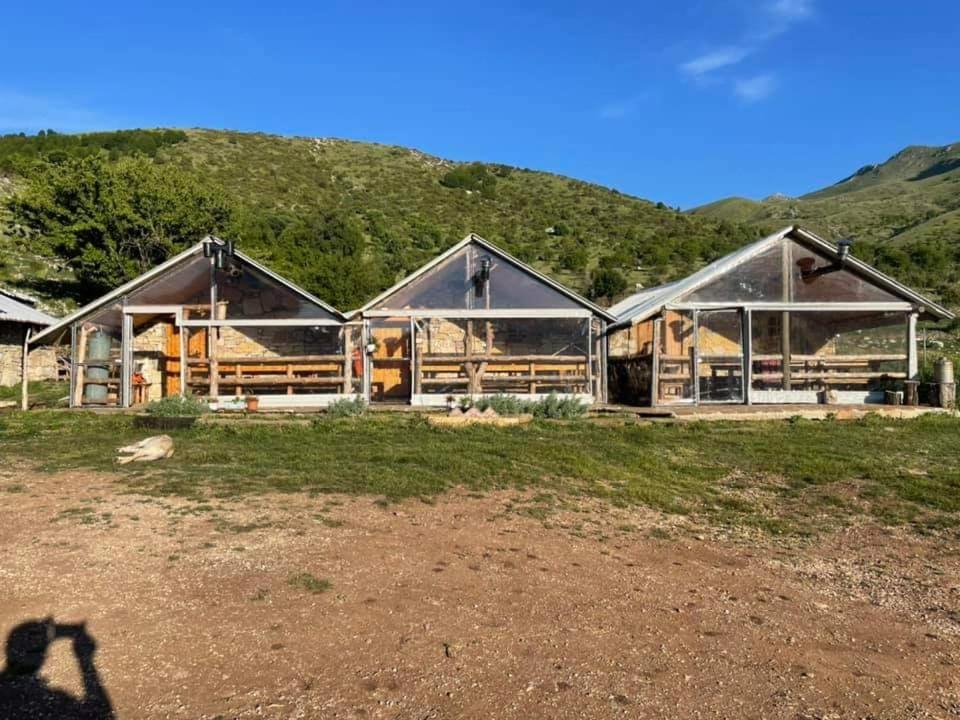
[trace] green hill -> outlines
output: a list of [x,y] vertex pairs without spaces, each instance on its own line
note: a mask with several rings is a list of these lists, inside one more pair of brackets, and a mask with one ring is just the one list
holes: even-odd
[[857,254],[904,279],[931,290],[953,304],[960,302],[960,181],[960,143],[941,147],[910,146],[881,164],[867,165],[835,184],[797,198],[774,196],[761,201],[728,198],[691,210],[691,216],[748,224],[763,230],[799,223],[830,239],[845,237],[855,240],[854,250]]
[[[108,133],[85,136],[48,135],[42,138],[0,137],[0,173],[6,167],[8,193],[44,164],[98,152],[111,160],[132,153],[148,154],[156,163],[171,164],[223,191],[231,203],[234,220],[230,230],[242,248],[337,304],[361,303],[365,296],[301,273],[297,255],[324,252],[322,244],[307,232],[299,232],[298,248],[277,238],[289,238],[291,222],[332,211],[358,228],[363,237],[364,255],[376,264],[376,274],[367,290],[386,287],[473,230],[579,291],[587,292],[602,270],[614,271],[616,289],[625,293],[638,282],[648,284],[678,277],[756,237],[758,230],[722,220],[691,215],[606,188],[562,176],[498,164],[452,162],[409,148],[325,138],[302,138],[207,130],[191,130],[181,133],[162,131],[131,131],[119,140]],[[52,298],[69,286],[69,273],[62,273],[63,287],[58,289],[54,270],[40,272],[28,260],[45,261],[40,239],[16,240],[10,230],[0,228],[0,243],[7,259],[0,269],[0,281]]]

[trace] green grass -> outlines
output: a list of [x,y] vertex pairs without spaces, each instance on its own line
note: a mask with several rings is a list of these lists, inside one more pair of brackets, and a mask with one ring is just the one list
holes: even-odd
[[314,594],[319,594],[328,591],[332,586],[331,582],[326,579],[318,579],[309,572],[293,573],[288,579],[288,585],[295,588],[302,589]]
[[[59,404],[66,404],[66,399],[69,395],[69,383],[65,382],[45,381],[30,381],[28,388],[28,396],[31,408],[48,407],[55,407]],[[0,386],[0,401],[21,401],[21,384],[9,386]]]
[[171,431],[177,449],[173,459],[136,467],[113,465],[115,448],[143,436],[128,416],[55,411],[4,415],[0,429],[0,456],[30,459],[43,471],[86,469],[116,472],[123,488],[145,494],[182,496],[201,502],[274,491],[366,495],[383,505],[409,498],[428,499],[457,486],[475,493],[501,488],[531,490],[535,499],[517,510],[544,519],[565,499],[581,496],[603,499],[619,507],[644,506],[669,513],[692,514],[717,524],[753,527],[769,533],[812,532],[866,517],[885,524],[933,528],[960,526],[960,421],[950,416],[928,416],[905,422],[872,417],[856,422],[809,421],[738,423],[651,424],[537,421],[527,426],[504,428],[477,426],[455,429],[433,428],[416,415],[373,415],[343,423],[206,426]]

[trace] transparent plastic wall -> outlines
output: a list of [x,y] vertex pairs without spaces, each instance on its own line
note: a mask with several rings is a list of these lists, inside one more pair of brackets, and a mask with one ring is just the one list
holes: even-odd
[[376,308],[381,310],[416,309],[579,309],[580,305],[563,293],[509,261],[478,246],[469,245],[382,301]]
[[[804,311],[780,312],[756,312],[752,312],[752,387],[757,390],[818,390],[827,389],[868,391],[886,389],[905,378],[907,359],[907,318],[904,313],[808,312]],[[789,373],[784,372],[784,324],[789,325]]]
[[665,311],[662,321],[658,362],[658,374],[656,381],[658,403],[665,404],[693,401],[695,395],[694,388],[694,370],[693,365],[695,332],[692,312]]
[[700,402],[726,402],[739,403],[744,401],[743,372],[743,341],[742,316],[740,310],[715,310],[713,311],[699,311],[698,316],[698,363],[697,367]]
[[785,238],[774,246],[735,267],[721,276],[686,296],[683,301],[717,303],[770,302],[822,303],[827,302],[898,302],[900,298],[879,287],[855,272],[849,265],[841,267],[831,258],[798,242]]
[[[588,363],[592,355],[589,318],[501,318],[468,320],[437,317],[418,320],[416,327],[416,370],[421,373],[419,384],[422,394],[461,394],[469,392],[472,386],[477,393],[590,393]],[[476,386],[470,383],[471,373],[477,373]]]

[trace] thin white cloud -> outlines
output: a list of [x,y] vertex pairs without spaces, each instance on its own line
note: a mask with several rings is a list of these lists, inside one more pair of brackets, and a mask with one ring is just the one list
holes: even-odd
[[0,132],[35,132],[41,129],[53,129],[64,132],[75,132],[107,128],[109,124],[104,116],[68,101],[45,96],[28,94],[12,90],[0,88]]
[[753,19],[755,26],[751,36],[762,42],[770,40],[787,32],[793,25],[811,18],[815,13],[814,0],[773,0],[760,8],[759,12],[754,14]]
[[815,0],[751,0],[744,28],[738,41],[683,63],[678,67],[683,73],[694,78],[700,86],[708,85],[725,87],[732,91],[735,96],[748,103],[758,102],[770,96],[776,89],[778,84],[776,76],[771,72],[762,72],[756,67],[750,76],[750,70],[744,70],[740,79],[731,78],[731,74],[719,71],[739,65],[749,57],[760,56],[767,45],[797,24],[808,20],[816,14]]
[[714,51],[698,57],[684,63],[680,67],[683,72],[695,76],[699,76],[727,67],[738,64],[750,54],[750,48],[731,46]]
[[775,0],[767,7],[770,14],[786,21],[793,22],[806,19],[812,16],[814,12],[813,0]]
[[752,103],[768,98],[776,89],[777,83],[775,75],[771,73],[766,73],[751,77],[737,80],[734,84],[734,91],[737,96],[745,102]]

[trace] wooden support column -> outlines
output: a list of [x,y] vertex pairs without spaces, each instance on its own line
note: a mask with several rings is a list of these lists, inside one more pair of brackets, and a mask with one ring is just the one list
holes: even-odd
[[27,410],[29,407],[28,390],[29,374],[29,342],[32,332],[32,327],[27,326],[24,336],[21,363],[21,410]]
[[73,406],[78,407],[82,406],[85,381],[85,364],[88,334],[88,330],[85,325],[81,324],[77,339],[77,359],[75,369],[75,385],[73,401]]
[[914,380],[918,378],[919,374],[919,367],[917,349],[917,329],[918,313],[912,311],[907,318],[907,379]]
[[699,405],[700,401],[699,358],[699,310],[693,310],[693,341],[691,365],[691,375],[693,384],[692,393],[695,404]]
[[70,325],[70,384],[69,403],[71,407],[75,406],[74,400],[75,398],[77,374],[78,367],[77,364],[77,340],[76,323]]
[[121,339],[121,353],[119,405],[125,408],[132,406],[133,340],[133,315],[125,312],[122,316]]
[[[423,363],[420,351],[416,352],[413,361],[413,393],[418,396],[422,394],[423,374]],[[420,330],[416,321],[414,321],[414,344],[416,341],[416,333]],[[429,337],[426,342],[429,343]]]
[[746,309],[741,312],[743,327],[743,380],[744,400],[745,404],[752,405],[752,376],[753,372],[752,367],[753,363],[752,356],[752,310]]
[[415,317],[409,318],[409,349],[410,365],[409,369],[411,394],[419,394],[418,387],[419,384],[417,367],[419,356],[416,345],[417,343],[417,327]]
[[[792,389],[791,370],[791,317],[789,311],[782,311],[781,316],[781,345],[783,389],[788,392]],[[781,248],[782,262],[781,268],[783,293],[782,300],[785,304],[791,302],[792,290],[792,262],[789,242],[784,241]]]
[[208,338],[209,382],[209,393],[211,397],[215,399],[219,394],[219,366],[217,358],[217,349],[219,332],[217,328],[212,325],[208,326]]
[[343,339],[342,346],[344,355],[343,372],[344,383],[343,384],[343,394],[351,394],[353,381],[352,374],[352,327],[348,326],[343,326],[341,330],[343,334]]
[[662,326],[663,322],[663,318],[656,318],[653,322],[652,342],[651,379],[651,390],[650,405],[654,407],[658,405],[659,399],[659,377],[660,371],[659,367],[660,363]]
[[468,319],[466,323],[465,348],[465,368],[468,378],[468,384],[467,389],[470,396],[476,394],[476,374],[472,359],[473,351],[473,341],[474,337],[473,328],[473,319]]
[[594,383],[594,361],[593,332],[593,323],[591,318],[586,321],[588,329],[587,338],[587,360],[585,376],[586,376],[586,390],[596,399]]
[[[180,380],[179,395],[186,398],[189,394],[189,389],[188,384],[190,379],[190,375],[188,363],[188,338],[189,328],[181,324],[179,331],[179,348]],[[190,311],[184,310],[184,317]]]

